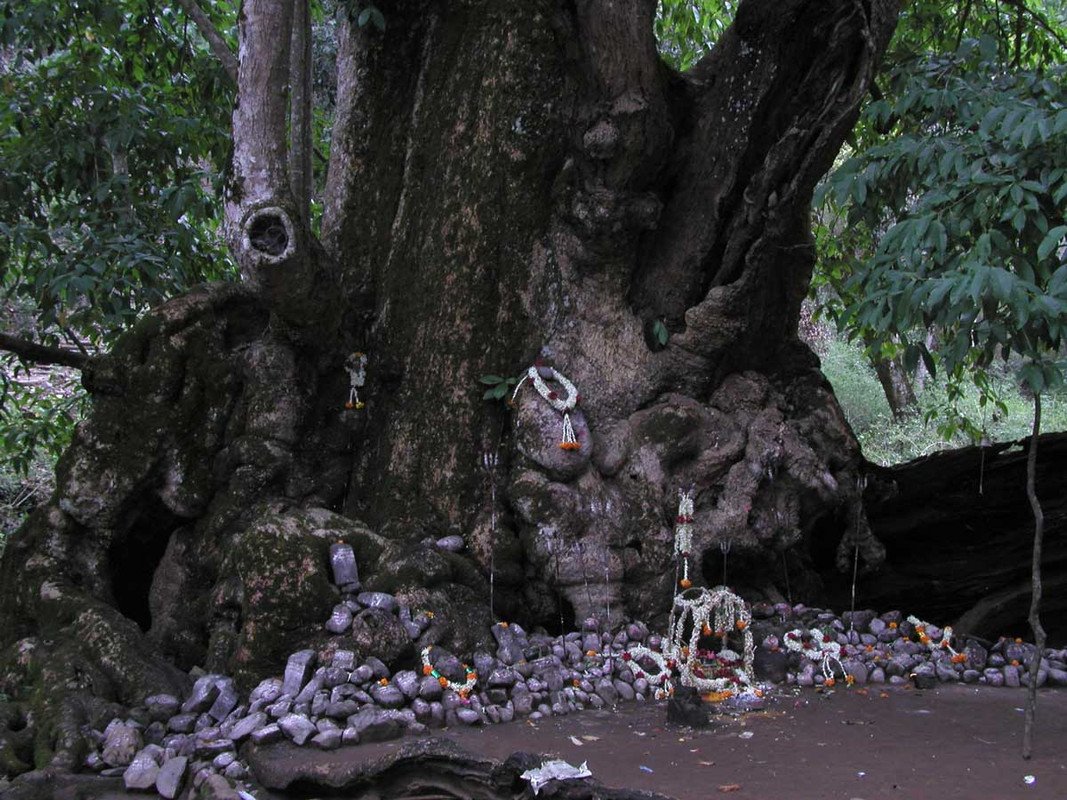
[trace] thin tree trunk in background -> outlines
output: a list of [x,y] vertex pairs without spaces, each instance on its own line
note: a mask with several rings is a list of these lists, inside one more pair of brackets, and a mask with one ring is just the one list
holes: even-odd
[[898,360],[894,359],[873,358],[872,362],[878,379],[882,387],[891,411],[895,419],[903,418],[915,410],[917,399],[908,376]]
[[1042,545],[1044,521],[1043,512],[1036,493],[1035,479],[1037,454],[1041,415],[1041,393],[1035,393],[1033,431],[1029,449],[1027,467],[1027,494],[1035,521],[1032,560],[1032,594],[1029,615],[1029,621],[1034,637],[1035,650],[1029,665],[1029,679],[1027,703],[1024,717],[1023,754],[1024,759],[1029,759],[1032,751],[1033,729],[1036,711],[1038,673],[1046,639],[1046,635],[1039,616],[1042,590],[1041,573]]
[[294,3],[290,51],[290,143],[289,168],[290,186],[298,214],[305,224],[310,223],[310,207],[312,191],[312,159],[311,56],[311,27],[308,0],[298,0]]

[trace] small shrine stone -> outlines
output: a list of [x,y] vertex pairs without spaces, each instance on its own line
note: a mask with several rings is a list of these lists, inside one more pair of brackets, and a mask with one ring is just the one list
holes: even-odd
[[155,783],[156,791],[166,800],[174,800],[182,791],[186,776],[188,760],[185,756],[176,756],[166,760],[159,770]]
[[355,668],[355,654],[352,650],[342,649],[337,649],[332,656],[331,667],[338,668],[350,672]]
[[289,657],[286,665],[282,689],[283,693],[294,697],[298,695],[311,676],[315,659],[315,652],[309,649],[296,652]]
[[364,666],[370,667],[373,672],[373,677],[377,679],[386,678],[390,678],[390,670],[381,660],[373,656],[369,656],[365,661]]
[[361,742],[383,741],[395,738],[401,734],[401,726],[398,720],[392,713],[380,709],[366,708],[348,720],[349,726],[356,730]]
[[[354,551],[350,545],[339,542],[331,545],[329,553],[331,568],[335,584],[340,587],[359,587],[360,581]],[[354,588],[348,590],[353,592]]]
[[466,725],[471,725],[480,724],[482,720],[481,715],[471,707],[460,707],[456,709],[456,715],[459,720]]
[[393,679],[393,683],[403,694],[407,699],[413,699],[418,696],[419,690],[419,678],[413,670],[404,670],[397,673]]
[[268,704],[277,700],[282,695],[282,681],[277,678],[269,678],[260,682],[251,693],[249,697],[251,701],[261,700]]

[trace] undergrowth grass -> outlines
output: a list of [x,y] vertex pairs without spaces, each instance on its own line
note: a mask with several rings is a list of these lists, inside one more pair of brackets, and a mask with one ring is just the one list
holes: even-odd
[[[973,444],[966,435],[959,433],[948,441],[939,433],[937,419],[925,422],[930,411],[937,411],[943,419],[948,405],[944,383],[928,380],[924,388],[918,392],[918,407],[914,413],[901,420],[894,419],[874,371],[857,344],[830,338],[819,347],[823,372],[829,380],[867,458],[874,463],[887,465],[904,462],[943,449]],[[1033,400],[1022,394],[1009,373],[994,379],[995,391],[1006,407],[1006,412],[980,407],[977,388],[968,387],[958,409],[985,431],[990,442],[1016,441],[1030,435],[1033,416]],[[1042,433],[1067,431],[1067,392],[1047,393],[1043,398]]]

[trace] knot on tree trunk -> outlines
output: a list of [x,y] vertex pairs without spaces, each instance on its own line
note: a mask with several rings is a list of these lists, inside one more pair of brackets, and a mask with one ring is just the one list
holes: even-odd
[[259,267],[280,265],[295,255],[297,238],[293,222],[289,214],[283,209],[277,206],[266,206],[251,210],[246,216],[241,225],[242,238],[241,247],[242,253],[251,260],[250,266]]

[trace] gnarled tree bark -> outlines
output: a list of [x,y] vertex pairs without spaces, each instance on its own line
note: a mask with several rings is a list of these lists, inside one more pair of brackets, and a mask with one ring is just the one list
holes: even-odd
[[[495,570],[496,612],[537,626],[573,616],[662,616],[672,593],[672,522],[679,487],[696,491],[695,549],[711,584],[719,580],[718,545],[728,543],[741,568],[730,582],[768,597],[780,596],[782,558],[789,558],[793,590],[820,586],[810,555],[816,544],[875,565],[883,555],[862,514],[863,459],[815,359],[796,337],[797,318],[815,258],[808,217],[812,191],[848,132],[896,21],[894,0],[744,0],[732,27],[692,73],[677,75],[655,53],[653,1],[379,2],[386,30],[340,20],[338,102],[321,247],[312,236],[289,189],[285,122],[291,4],[280,0],[245,0],[232,169],[226,208],[229,238],[246,283],[197,291],[154,311],[96,367],[94,411],[62,462],[56,494],[12,540],[0,568],[0,690],[51,689],[19,700],[36,708],[36,764],[79,765],[78,723],[157,691],[182,689],[190,666],[230,672],[245,682],[280,669],[283,653],[316,639],[332,601],[325,550],[338,538],[355,546],[365,582],[437,615],[415,647],[438,641],[463,651],[487,633],[487,572]],[[513,412],[481,399],[481,374],[519,374],[540,355],[577,384],[582,400],[573,417],[580,449],[559,449],[560,416],[526,386]],[[370,353],[365,409],[346,409],[345,357],[356,349]],[[444,532],[464,535],[469,556],[440,553],[419,543]],[[371,643],[396,664],[413,657],[412,644]],[[653,334],[659,321],[671,334],[665,345]],[[814,528],[829,513],[842,524]]]

